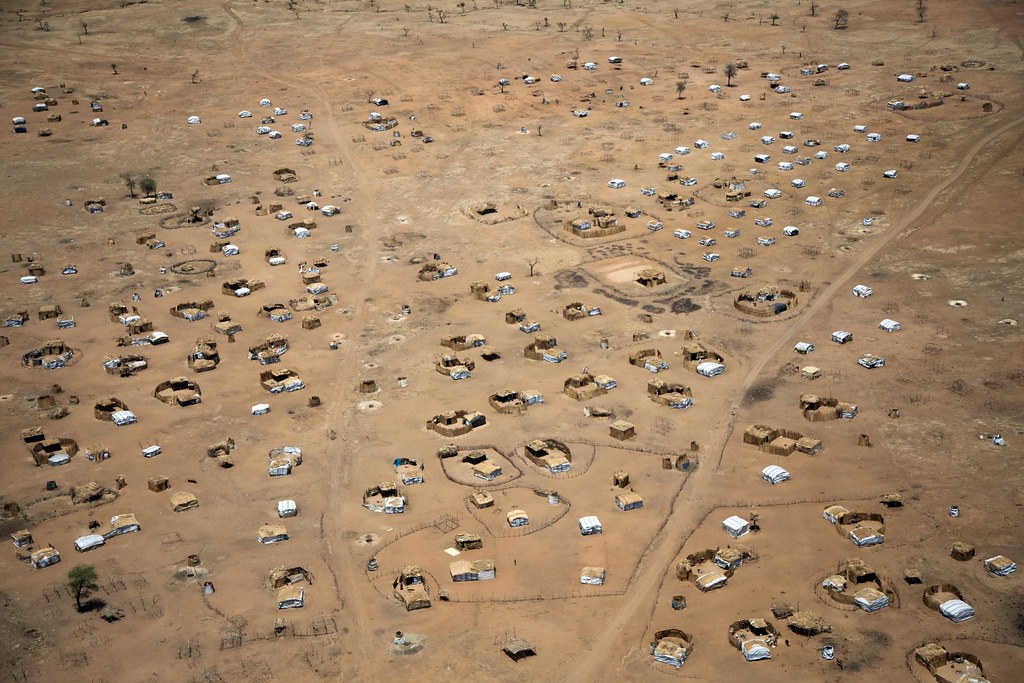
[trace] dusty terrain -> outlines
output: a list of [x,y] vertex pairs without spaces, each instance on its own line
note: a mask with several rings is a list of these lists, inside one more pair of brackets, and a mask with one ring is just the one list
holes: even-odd
[[[847,2],[848,27],[834,29],[836,6],[765,2],[632,5],[549,0],[416,7],[393,2],[68,2],[2,10],[0,108],[7,121],[24,116],[26,133],[4,127],[0,316],[28,312],[23,326],[2,329],[0,419],[2,532],[32,531],[33,544],[3,553],[0,663],[15,681],[530,680],[544,681],[761,680],[934,680],[913,653],[929,642],[979,658],[990,681],[1016,681],[1024,659],[1022,572],[998,578],[981,565],[996,554],[1024,561],[1020,529],[1024,294],[1019,216],[1024,118],[1020,47],[1024,26],[1017,4],[929,1],[923,22],[914,9],[870,0]],[[761,529],[740,538],[749,555],[723,589],[704,593],[676,576],[680,560],[733,543],[721,521],[754,513]],[[830,597],[820,583],[850,556],[870,563],[890,597],[890,607],[869,614]],[[402,515],[363,508],[363,491],[395,479],[397,457],[422,463],[424,483],[400,487],[409,500]],[[729,641],[730,623],[768,618],[781,633],[770,660],[748,664]],[[775,455],[743,441],[754,423],[820,439],[820,453]],[[859,549],[821,515],[833,503],[871,516],[885,543]],[[22,430],[35,428],[78,445],[67,465],[37,465]],[[116,346],[129,332],[109,308],[132,306],[171,340],[163,345]],[[302,609],[280,610],[268,575],[279,566],[308,570]],[[734,306],[737,296],[766,288],[792,292],[795,303],[777,316],[755,317]],[[977,615],[957,625],[927,606],[922,596],[932,586],[957,588]],[[407,565],[421,567],[432,606],[407,613],[391,584]],[[130,511],[142,528],[80,555],[75,539]],[[653,660],[651,644],[664,629],[682,629],[694,645],[679,669]],[[534,439],[558,440],[572,452],[569,472],[553,474],[525,456]],[[79,562],[94,564],[101,584],[82,614],[63,583]],[[799,401],[807,393],[857,405],[854,419],[805,420]],[[779,602],[820,615],[832,631],[802,637],[771,613]],[[724,358],[725,373],[709,379],[683,366],[683,346],[696,340]],[[461,436],[443,436],[425,426],[436,414],[478,410],[487,422]],[[565,380],[583,371],[616,379],[617,387],[584,402],[563,394]],[[153,396],[159,383],[178,376],[199,384],[201,403],[169,406]],[[301,270],[318,261],[326,291],[320,311],[288,308],[307,293]],[[678,411],[649,399],[648,381],[689,386],[693,405]],[[57,338],[74,353],[63,368],[32,367],[25,355]],[[494,561],[494,581],[454,582],[448,568],[457,559]],[[606,209],[625,230],[583,238],[565,227]],[[488,398],[505,389],[544,395],[519,415],[499,414]],[[287,336],[288,350],[275,365],[260,365],[246,353],[273,333]],[[216,341],[220,362],[213,371],[195,373],[185,360],[205,335]],[[94,417],[94,405],[113,396],[135,413],[138,423],[121,426]],[[303,460],[288,476],[268,477],[269,451],[300,446]],[[569,357],[558,364],[525,358],[525,346],[548,334]],[[302,378],[302,391],[269,393],[260,372],[285,368]],[[123,379],[104,370],[106,356],[144,355],[149,367]],[[454,380],[434,368],[447,352],[476,364],[469,378]],[[630,354],[655,348],[670,368],[655,374],[629,363]],[[503,472],[486,482],[462,458],[479,449]],[[70,489],[92,481],[110,491],[94,503],[72,504]],[[537,655],[514,662],[500,648],[513,637],[530,641]],[[288,541],[261,546],[256,533],[268,522],[286,525]],[[168,309],[210,299],[207,317],[190,323]],[[61,563],[34,570],[27,555],[49,545],[60,551]],[[477,281],[516,289],[493,303],[470,293]],[[487,345],[452,352],[443,336],[482,334]],[[143,203],[138,180],[147,175],[171,197]],[[479,534],[484,548],[447,554],[459,533]],[[184,490],[198,497],[199,508],[174,513],[170,495]],[[232,468],[207,455],[208,445],[230,438]],[[452,277],[423,281],[420,269],[445,262],[458,269]],[[645,507],[620,512],[614,495],[633,489]],[[342,210],[329,218],[297,201],[303,194]],[[230,216],[239,220],[239,233],[220,240],[210,230]],[[598,515],[604,533],[581,537],[577,519]],[[777,463],[793,478],[772,487],[760,471]],[[279,140],[254,132],[276,106]],[[505,319],[516,308],[541,331],[527,334]],[[245,298],[223,292],[233,280],[259,280]],[[580,570],[605,567],[604,585],[581,585]],[[687,207],[641,193],[641,187],[694,199]],[[602,313],[570,321],[561,312],[575,302]],[[257,311],[279,302],[293,315],[278,323]],[[727,202],[727,181],[735,176],[751,196]],[[372,111],[398,124],[386,132],[364,125]],[[885,357],[885,367],[868,370],[856,363],[865,352]],[[632,439],[610,437],[615,419],[635,425]],[[967,562],[950,557],[956,540],[977,548]],[[295,499],[299,514],[278,520],[277,501]],[[310,217],[318,225],[297,239],[287,226]],[[505,515],[518,508],[531,524],[511,529]],[[35,86],[57,103],[33,112]],[[213,324],[229,317],[242,331],[217,335]],[[942,105],[897,112],[891,100]],[[665,281],[646,288],[635,280],[649,269]],[[469,498],[489,490],[495,505],[478,509]],[[778,74],[789,93],[771,91],[765,73]],[[161,474],[171,488],[153,493],[146,482]],[[829,341],[835,329],[855,334],[849,345]],[[270,248],[279,248],[288,263],[270,266]],[[878,329],[884,317],[903,324],[895,333]],[[900,494],[903,507],[884,507],[884,494]],[[875,289],[869,299],[852,296],[857,283]],[[43,320],[39,308],[57,304],[62,314]],[[89,214],[84,203],[100,197],[105,211]],[[282,167],[295,171],[295,183],[274,179]],[[816,346],[806,357],[793,352],[799,340]],[[774,187],[782,196],[750,207]],[[273,203],[295,214],[277,221]],[[102,607],[124,615],[108,624]],[[415,646],[394,645],[397,630]]]

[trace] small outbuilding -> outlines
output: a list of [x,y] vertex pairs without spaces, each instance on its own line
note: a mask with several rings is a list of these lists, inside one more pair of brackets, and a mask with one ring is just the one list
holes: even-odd
[[739,538],[749,532],[749,522],[738,516],[734,515],[724,520],[722,524],[722,530],[734,538]]
[[258,541],[262,544],[272,544],[288,540],[289,537],[285,526],[279,525],[268,524],[262,526],[258,532]]
[[302,608],[304,605],[304,587],[297,585],[288,585],[279,589],[278,594],[278,608],[283,609]]
[[183,491],[178,491],[171,495],[171,504],[174,512],[180,512],[193,509],[199,507],[199,502],[195,495],[191,493]]
[[61,562],[60,553],[55,549],[51,547],[45,547],[33,552],[30,556],[30,563],[33,568],[39,569]]
[[579,528],[582,535],[585,536],[601,534],[603,531],[602,525],[597,517],[592,515],[579,518]]
[[644,504],[643,498],[637,493],[631,491],[615,495],[615,504],[623,511],[633,510],[642,508]]

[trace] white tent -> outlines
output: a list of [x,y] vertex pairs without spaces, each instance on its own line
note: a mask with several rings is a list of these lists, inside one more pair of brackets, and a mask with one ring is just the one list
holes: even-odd
[[724,573],[716,570],[704,574],[699,577],[696,582],[697,588],[703,592],[708,592],[723,587],[727,584],[728,578]]
[[48,457],[47,461],[50,466],[58,466],[67,464],[71,461],[71,457],[65,452],[58,452]]
[[777,465],[772,465],[762,469],[762,478],[772,484],[778,484],[791,478],[790,473],[783,468]]
[[89,534],[80,537],[75,540],[74,545],[76,551],[83,552],[105,544],[105,540],[103,536],[98,534]]
[[901,329],[901,324],[894,320],[886,318],[882,320],[879,324],[879,328],[887,332],[893,332],[897,331]]
[[260,403],[252,406],[251,411],[253,415],[262,415],[270,412],[271,408],[269,404],[264,403]]
[[606,577],[606,569],[603,567],[584,567],[581,572],[580,581],[581,584],[594,585],[603,585]]
[[945,616],[955,623],[959,623],[972,618],[975,616],[975,609],[962,600],[956,599],[945,601],[939,605],[939,611]]
[[278,515],[281,518],[296,516],[298,512],[297,504],[294,500],[286,499],[284,500],[280,500],[277,505]]
[[742,643],[741,648],[744,657],[748,662],[771,659],[771,654],[770,649],[765,641],[761,639],[752,639]]
[[698,364],[696,371],[699,374],[706,377],[714,377],[725,372],[725,367],[723,364],[715,362],[708,361]]
[[201,120],[199,116],[193,115],[188,117],[187,122],[189,125],[193,125],[200,124]]
[[584,516],[579,519],[579,526],[581,534],[585,536],[599,534],[603,531],[602,526],[599,520],[596,516]]
[[729,517],[722,522],[722,530],[734,538],[739,538],[749,532],[749,522],[738,516],[734,515]]
[[861,298],[866,298],[870,296],[874,293],[872,288],[865,285],[859,285],[854,286],[853,291],[854,295]]

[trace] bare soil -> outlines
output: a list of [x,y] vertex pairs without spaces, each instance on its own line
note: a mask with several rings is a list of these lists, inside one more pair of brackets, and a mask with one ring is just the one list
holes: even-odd
[[[999,554],[1024,562],[1021,533],[1024,358],[1020,351],[1024,257],[1018,226],[1024,127],[1021,14],[1016,4],[931,1],[923,22],[913,8],[868,0],[847,4],[849,26],[834,29],[835,8],[776,2],[621,5],[580,0],[411,6],[392,1],[140,2],[63,0],[1,11],[0,111],[26,119],[26,133],[5,127],[0,316],[27,310],[27,323],[0,331],[3,532],[32,531],[32,550],[53,545],[63,560],[36,571],[20,547],[1,555],[0,665],[16,681],[532,680],[561,681],[743,680],[794,681],[931,680],[911,653],[927,641],[977,656],[991,681],[1015,681],[1024,659],[1020,577],[989,575],[981,561]],[[675,576],[686,555],[737,543],[721,530],[722,519],[755,513],[761,530],[738,539],[754,553],[720,590],[704,593]],[[871,614],[828,598],[819,583],[853,555],[870,563],[891,593],[891,606]],[[406,512],[387,516],[361,507],[364,490],[396,478],[394,460],[403,456],[425,464],[424,483],[408,486]],[[728,641],[729,624],[754,617],[772,620],[783,634],[769,661],[749,664]],[[821,516],[829,504],[885,516],[885,543],[858,549]],[[456,382],[434,370],[442,336],[476,333],[501,357],[487,363],[478,347],[457,352],[477,364],[470,378]],[[751,423],[782,428],[823,440],[818,455],[774,456],[742,441]],[[38,424],[49,438],[72,437],[81,448],[68,465],[37,468],[20,432]],[[737,295],[769,286],[798,292],[799,303],[780,316],[752,318],[732,305]],[[570,355],[559,365],[524,357],[530,338],[504,317],[519,307]],[[955,625],[923,604],[923,589],[938,583],[958,586],[978,615]],[[79,614],[65,577],[77,563],[94,564],[100,580],[90,599],[125,615],[108,624],[99,608]],[[310,571],[302,609],[280,610],[267,576],[279,565]],[[559,439],[573,449],[570,472],[553,475],[524,458],[523,445],[536,438]],[[133,305],[170,343],[119,349],[128,332],[107,307]],[[610,208],[627,231],[593,241],[575,237],[563,225],[593,208]],[[804,393],[839,397],[860,407],[856,418],[809,423],[799,412]],[[693,636],[694,648],[678,671],[652,659],[654,633],[671,627]],[[805,639],[770,614],[778,601],[819,613],[833,631]],[[432,606],[408,613],[391,584],[408,565],[422,567]],[[143,528],[79,556],[74,540],[130,511]],[[563,382],[583,369],[615,378],[619,386],[585,404],[562,394]],[[489,452],[505,474],[483,483],[459,457],[442,464],[437,453],[446,444]],[[683,368],[682,350],[694,337],[725,358],[726,373],[710,379]],[[487,422],[463,437],[443,438],[424,425],[447,410],[481,411]],[[506,386],[540,391],[545,399],[519,416],[497,414],[487,397]],[[153,397],[158,382],[179,375],[201,384],[202,402],[180,408]],[[56,338],[75,350],[75,362],[55,370],[23,366],[23,355]],[[693,406],[677,411],[648,400],[647,382],[655,378],[692,387]],[[300,271],[319,260],[330,306],[308,312],[288,304],[308,296]],[[73,505],[64,493],[91,480],[113,490],[120,474],[128,485],[99,505]],[[491,304],[470,295],[470,284],[507,270],[516,291]],[[288,349],[277,366],[260,366],[246,351],[274,332],[288,336]],[[494,581],[454,582],[448,565],[458,559],[495,561]],[[198,376],[185,363],[198,337],[214,335],[221,361]],[[93,405],[112,396],[123,400],[139,422],[121,427],[93,417]],[[239,255],[225,257],[210,228],[230,215],[240,219]],[[288,367],[306,388],[273,395],[260,386],[260,372]],[[303,462],[288,476],[268,476],[270,450],[300,445]],[[149,367],[126,379],[105,372],[104,356],[143,353]],[[653,346],[671,366],[657,376],[627,363],[630,353]],[[216,303],[205,319],[189,323],[168,309],[208,298]],[[515,663],[500,649],[511,638],[528,639],[538,654]],[[459,269],[453,277],[419,281],[421,265],[444,261]],[[174,197],[143,203],[139,183],[147,174]],[[751,197],[731,203],[715,180],[743,179]],[[636,435],[623,442],[610,437],[608,412],[635,425]],[[265,524],[284,524],[289,540],[261,546],[256,532]],[[207,445],[232,437],[232,468],[207,455]],[[199,508],[175,514],[169,496],[184,489],[198,496]],[[448,554],[458,533],[480,534],[484,548]],[[692,207],[667,206],[640,187],[696,198]],[[568,322],[561,309],[580,300],[603,314]],[[36,312],[53,303],[77,324],[64,330]],[[771,463],[786,467],[793,479],[772,487],[760,477]],[[667,283],[646,289],[634,280],[644,267],[664,272]],[[266,284],[243,298],[222,292],[235,279]],[[958,563],[948,551],[957,539],[977,547],[975,559]],[[633,489],[645,507],[623,513],[614,495]],[[314,201],[342,209],[330,218],[296,201],[317,191]],[[588,565],[607,569],[604,586],[579,583]],[[604,533],[582,537],[577,520],[598,515]],[[944,102],[929,109],[893,110],[890,100]],[[517,507],[529,513],[530,525],[510,529],[505,515]],[[281,323],[257,313],[278,302],[293,314]],[[288,109],[269,124],[281,139],[255,133],[276,106]],[[392,130],[372,131],[371,111],[398,120]],[[213,331],[222,316],[243,326],[233,338]],[[865,352],[885,357],[885,367],[869,370],[856,363]],[[277,501],[296,500],[299,516],[277,519]],[[287,227],[308,217],[318,225],[302,240]],[[490,490],[496,505],[477,510],[469,496]],[[749,206],[771,187],[783,192],[762,209]],[[776,73],[791,93],[775,93],[761,74]],[[34,86],[58,102],[37,113]],[[156,474],[170,477],[169,491],[146,488]],[[855,333],[850,345],[829,341],[839,328]],[[883,507],[886,493],[901,493],[903,508]],[[288,263],[269,266],[269,248],[280,248]],[[294,184],[273,179],[281,167],[295,170]],[[793,353],[799,340],[816,345],[808,358]],[[884,317],[902,322],[895,334],[878,329]],[[875,289],[867,300],[852,296],[856,283]],[[46,269],[32,285],[21,281],[39,263]],[[800,377],[807,364],[822,368],[819,380]],[[86,213],[85,201],[100,198],[105,211]],[[902,580],[908,569],[920,571],[923,585]],[[760,136],[795,135],[763,146]],[[275,203],[295,216],[277,221]],[[147,249],[148,231],[165,246]],[[740,65],[728,87],[724,68]]]

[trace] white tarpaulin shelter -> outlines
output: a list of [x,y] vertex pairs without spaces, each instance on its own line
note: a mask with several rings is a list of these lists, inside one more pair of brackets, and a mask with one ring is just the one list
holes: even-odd
[[281,588],[278,593],[278,605],[279,609],[301,608],[304,604],[304,587],[295,585],[288,585]]
[[654,647],[653,658],[657,661],[678,668],[684,663],[686,654],[684,648],[679,644],[669,640],[662,640]]
[[725,366],[721,363],[706,361],[697,365],[696,372],[699,374],[706,377],[714,377],[725,372]]
[[738,516],[734,515],[729,517],[722,522],[722,528],[726,533],[735,538],[739,538],[749,532],[749,522]]
[[849,532],[849,537],[853,543],[859,547],[865,547],[873,545],[878,545],[884,543],[884,536],[876,529],[866,526],[859,526]]
[[741,648],[744,658],[749,662],[770,659],[771,655],[770,649],[765,641],[761,639],[752,639],[742,643]]
[[959,623],[972,618],[975,616],[975,609],[962,600],[954,599],[941,603],[938,611],[955,623]]
[[987,570],[999,576],[1008,576],[1016,571],[1017,565],[1007,557],[1000,555],[984,560],[984,565]]
[[790,473],[783,468],[777,465],[772,465],[762,469],[762,478],[772,484],[777,484],[790,479]]
[[579,526],[581,534],[585,536],[599,534],[603,531],[602,526],[599,520],[596,516],[584,516],[579,519]]
[[122,426],[137,423],[137,416],[131,411],[127,410],[120,410],[112,413],[111,417],[115,425]]
[[859,590],[854,594],[854,604],[863,610],[869,612],[873,612],[881,609],[889,605],[889,598],[883,593],[875,588],[867,587]]
[[105,544],[105,540],[103,536],[98,534],[89,534],[80,537],[75,540],[74,545],[76,551],[84,552]]

